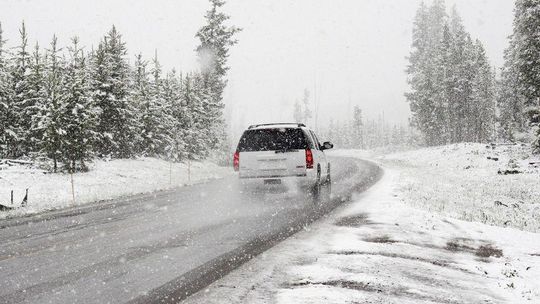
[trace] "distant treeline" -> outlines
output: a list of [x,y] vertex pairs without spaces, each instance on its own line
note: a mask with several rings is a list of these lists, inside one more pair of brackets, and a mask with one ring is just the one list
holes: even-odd
[[[328,140],[335,144],[335,146],[344,149],[367,149],[408,147],[418,145],[418,134],[414,134],[414,129],[404,124],[392,124],[385,120],[383,112],[377,119],[367,119],[363,116],[362,109],[358,106],[354,106],[351,116],[344,119],[336,120],[332,119],[321,128],[317,128],[320,133],[321,140]],[[313,116],[313,112],[317,113],[316,102],[311,103],[309,90],[304,89],[302,100],[296,100],[293,110],[293,115],[294,121],[299,122],[310,123]]]
[[515,12],[513,28],[513,33],[510,37],[510,43],[505,52],[505,63],[502,69],[498,89],[497,101],[500,113],[499,122],[500,135],[503,139],[514,141],[524,133],[533,134],[533,146],[536,153],[540,153],[540,131],[539,127],[540,121],[540,2],[536,0],[517,0],[515,6]]
[[[474,41],[466,30],[455,8],[447,15],[444,0],[434,0],[430,7],[421,2],[414,22],[412,50],[409,57],[408,80],[411,90],[406,94],[412,113],[412,123],[423,135],[424,145],[438,145],[465,141],[474,142],[484,142],[496,140],[513,141],[522,134],[532,134],[538,127],[540,99],[540,45],[537,40],[540,35],[540,2],[531,0],[517,0],[516,5],[514,27],[514,33],[511,38],[511,44],[505,55],[506,63],[501,72],[500,81],[496,76],[496,70],[490,66],[482,43],[478,40]],[[540,132],[536,131],[536,140],[534,144],[538,152]]]
[[211,151],[221,147],[226,136],[224,123],[222,94],[226,84],[228,48],[236,43],[232,36],[240,29],[223,25],[229,17],[218,11],[225,2],[218,0],[211,0],[211,8],[206,15],[206,24],[196,34],[200,41],[196,51],[202,66],[199,71],[182,74],[175,71],[163,72],[156,53],[149,63],[139,54],[131,65],[127,57],[127,50],[121,35],[114,26],[103,38],[95,49],[86,50],[81,47],[77,38],[73,38],[71,44],[64,50],[60,49],[55,36],[47,48],[30,47],[24,22],[20,29],[20,40],[18,46],[12,49],[7,49],[0,29],[0,158],[43,157],[52,160],[54,172],[61,163],[68,169],[86,169],[85,162],[95,157],[129,158],[136,156],[162,157],[174,161],[206,158]]
[[384,115],[380,115],[378,119],[365,119],[360,108],[355,105],[352,115],[349,119],[341,120],[330,120],[329,125],[321,130],[321,135],[323,139],[332,141],[337,147],[349,149],[372,149],[392,147],[406,147],[418,145],[416,141],[418,137],[409,126],[401,124],[392,124],[385,120]]

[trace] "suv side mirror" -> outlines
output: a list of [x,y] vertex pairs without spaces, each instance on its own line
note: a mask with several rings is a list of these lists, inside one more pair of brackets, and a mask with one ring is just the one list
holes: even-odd
[[320,150],[326,150],[331,149],[335,146],[330,142],[324,142],[321,148],[323,148]]

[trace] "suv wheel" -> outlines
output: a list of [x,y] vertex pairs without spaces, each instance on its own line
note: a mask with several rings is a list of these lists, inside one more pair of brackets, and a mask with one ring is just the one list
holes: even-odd
[[325,182],[329,185],[331,185],[331,170],[330,163],[328,163],[327,170],[327,175],[326,180]]
[[319,165],[317,168],[317,178],[315,184],[314,184],[312,189],[312,193],[314,197],[318,197],[320,195],[321,189],[321,170]]

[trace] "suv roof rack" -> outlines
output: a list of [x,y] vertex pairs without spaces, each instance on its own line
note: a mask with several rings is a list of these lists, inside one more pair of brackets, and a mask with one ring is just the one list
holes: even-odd
[[268,123],[266,124],[258,124],[249,126],[248,129],[252,129],[258,127],[265,126],[282,125],[297,125],[299,127],[305,127],[307,126],[303,123]]

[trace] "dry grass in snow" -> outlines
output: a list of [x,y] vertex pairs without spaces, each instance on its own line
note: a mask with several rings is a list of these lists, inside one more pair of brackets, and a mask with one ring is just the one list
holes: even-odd
[[492,225],[513,227],[534,232],[540,232],[540,160],[532,156],[529,146],[511,145],[513,146],[499,145],[495,146],[480,144],[456,144],[447,146],[428,148],[412,151],[391,154],[378,158],[383,164],[400,172],[399,187],[405,202],[416,207],[464,220],[481,222]]

